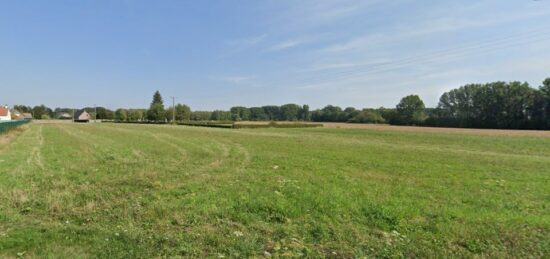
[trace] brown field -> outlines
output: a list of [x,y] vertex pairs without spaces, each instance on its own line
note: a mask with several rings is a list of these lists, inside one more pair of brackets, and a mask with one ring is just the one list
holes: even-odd
[[[456,128],[428,127],[406,126],[395,126],[384,124],[365,124],[343,123],[321,123],[326,128],[360,129],[367,129],[389,131],[410,132],[433,133],[452,133],[489,136],[517,136],[540,137],[550,137],[550,131],[536,130],[513,130],[491,129],[478,129]],[[270,122],[258,121],[243,121],[235,123],[239,124],[266,124]],[[280,124],[289,123],[295,123],[293,122],[276,122]]]
[[363,129],[367,129],[391,131],[412,132],[435,133],[451,133],[468,134],[477,135],[500,136],[521,136],[544,137],[550,137],[550,131],[534,130],[511,130],[489,129],[477,129],[455,128],[424,127],[408,126],[395,126],[383,124],[363,124],[341,123],[323,123],[324,127],[329,128],[344,128]]

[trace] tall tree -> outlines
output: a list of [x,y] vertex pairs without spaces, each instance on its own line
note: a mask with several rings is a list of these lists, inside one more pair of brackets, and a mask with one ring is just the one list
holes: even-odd
[[269,120],[273,120],[273,121],[277,120],[281,120],[280,111],[280,107],[278,106],[271,105],[267,106],[264,106],[262,107],[268,119]]
[[543,85],[539,88],[540,92],[545,104],[544,107],[544,115],[543,124],[545,129],[550,129],[550,78],[548,78],[544,80]]
[[53,117],[54,116],[53,111],[53,110],[49,108],[42,104],[43,105],[33,107],[32,111],[33,115],[33,118],[38,119],[49,119]]
[[421,98],[417,95],[410,95],[401,99],[400,103],[396,107],[397,114],[399,118],[400,123],[408,125],[420,125],[426,118],[425,110],[425,106]]
[[268,116],[265,112],[263,108],[259,107],[253,107],[249,109],[250,111],[250,119],[254,121],[264,121],[269,120]]
[[152,101],[149,109],[147,112],[147,120],[157,122],[165,120],[165,111],[162,97],[159,91],[156,91],[153,96],[153,100]]
[[290,121],[294,121],[298,120],[299,113],[301,108],[299,105],[295,104],[286,104],[280,107],[280,118],[281,120]]
[[232,113],[233,120],[250,120],[250,109],[240,106],[235,106],[237,107],[233,107],[230,109],[231,115]]
[[124,122],[128,121],[128,110],[124,109],[117,109],[115,112],[115,117],[114,117],[116,121],[120,122]]
[[301,109],[300,110],[299,115],[299,119],[305,121],[310,121],[311,119],[311,117],[309,105],[303,105]]
[[190,107],[184,104],[177,104],[175,108],[176,114],[176,120],[179,121],[187,121],[191,119],[191,111]]
[[30,106],[20,105],[14,105],[14,109],[23,113],[32,113],[32,108]]

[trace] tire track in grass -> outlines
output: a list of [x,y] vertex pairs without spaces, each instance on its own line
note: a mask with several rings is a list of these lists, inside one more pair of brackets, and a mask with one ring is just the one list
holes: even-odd
[[[130,132],[134,134],[128,135],[126,131],[120,130],[116,128],[102,125],[87,125],[82,128],[75,128],[75,130],[82,135],[86,135],[90,139],[95,139],[94,144],[94,148],[102,154],[110,157],[114,157],[116,161],[121,161],[124,163],[131,163],[138,161],[149,160],[147,155],[140,150],[136,149],[134,145],[136,143],[140,143],[143,141],[135,141],[125,142],[121,140],[128,140],[129,137],[133,137],[140,136],[134,132]],[[121,132],[125,133],[124,135],[116,134]],[[98,145],[95,143],[103,143],[105,144]]]
[[42,161],[42,157],[41,150],[44,145],[43,129],[43,125],[40,125],[38,130],[37,131],[37,139],[36,143],[38,143],[31,151],[29,156],[27,159],[27,165],[31,166],[33,164],[37,166],[40,170],[44,170],[44,165]]
[[[165,133],[155,133],[147,130],[143,131],[137,130],[133,130],[126,128],[107,125],[100,126],[122,133],[126,134],[125,137],[136,137],[141,136],[139,143],[144,143],[142,139],[153,139],[157,142],[159,142],[175,150],[179,155],[177,159],[173,159],[176,165],[180,165],[185,162],[189,160],[189,153],[186,148],[176,144],[166,139]],[[137,148],[130,143],[131,154],[138,159],[143,159],[148,157],[144,150]]]

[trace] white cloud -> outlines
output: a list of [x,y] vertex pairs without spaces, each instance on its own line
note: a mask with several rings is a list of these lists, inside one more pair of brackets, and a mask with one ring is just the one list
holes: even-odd
[[273,46],[268,49],[268,51],[278,51],[287,49],[292,48],[305,43],[305,41],[301,40],[288,40],[283,42],[282,42]]
[[246,76],[238,75],[234,75],[232,76],[228,76],[220,78],[220,80],[230,83],[238,85],[248,84],[257,79],[257,76]]

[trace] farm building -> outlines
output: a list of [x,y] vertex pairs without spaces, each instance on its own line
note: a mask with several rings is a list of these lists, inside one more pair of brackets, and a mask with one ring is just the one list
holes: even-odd
[[10,109],[6,106],[0,106],[0,121],[11,121],[11,113]]
[[92,118],[92,116],[87,112],[83,110],[82,110],[75,112],[74,117],[74,121],[77,122],[89,122]]
[[30,113],[23,113],[23,118],[28,120],[33,119],[33,115]]
[[13,109],[9,112],[11,112],[11,116],[13,120],[20,120],[24,119],[23,113],[20,112],[20,111]]
[[57,115],[58,119],[65,120],[70,120],[72,117],[69,113],[65,112],[63,112]]

